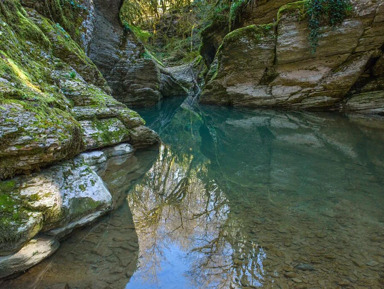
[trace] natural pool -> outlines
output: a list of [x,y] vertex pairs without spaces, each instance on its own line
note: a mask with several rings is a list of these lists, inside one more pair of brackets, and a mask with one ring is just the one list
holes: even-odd
[[124,196],[118,209],[91,226],[78,231],[65,241],[57,253],[19,278],[0,284],[2,288],[114,288],[138,289],[157,288],[384,288],[384,121],[353,116],[298,112],[253,111],[212,107],[193,106],[174,98],[160,107],[141,111],[148,124],[161,135],[164,144],[157,150],[140,152],[128,160],[113,160],[104,168],[103,177],[113,193]]

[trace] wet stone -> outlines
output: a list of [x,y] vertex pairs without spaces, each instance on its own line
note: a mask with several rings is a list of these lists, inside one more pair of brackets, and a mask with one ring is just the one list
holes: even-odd
[[297,278],[292,278],[292,282],[293,281],[296,283],[302,283],[303,281],[301,279]]
[[301,263],[297,265],[296,264],[295,269],[296,269],[304,271],[314,271],[315,269],[311,264]]
[[375,261],[372,260],[367,263],[366,264],[367,266],[374,267],[379,265],[379,263]]

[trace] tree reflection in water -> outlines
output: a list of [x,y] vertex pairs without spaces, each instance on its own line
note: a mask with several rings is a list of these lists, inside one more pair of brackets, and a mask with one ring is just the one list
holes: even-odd
[[[159,286],[166,283],[168,289],[184,283],[181,288],[237,288],[243,286],[261,286],[263,279],[263,261],[266,257],[264,250],[258,246],[256,240],[251,241],[243,235],[241,223],[237,221],[236,217],[228,217],[231,213],[227,198],[214,181],[207,178],[209,159],[202,162],[195,162],[193,153],[176,154],[168,147],[164,145],[160,148],[160,154],[158,160],[140,183],[136,185],[127,199],[132,212],[139,240],[140,250],[139,272],[134,275],[127,288],[146,288],[144,284]],[[176,258],[176,266],[181,266],[184,271],[180,272],[178,268],[172,267],[171,276],[163,273],[169,270],[170,262],[174,263]]]
[[296,288],[300,286],[310,288],[335,288],[344,284],[357,284],[359,288],[380,288],[383,279],[378,270],[383,262],[382,247],[384,236],[383,196],[384,155],[376,152],[384,152],[383,137],[384,124],[381,120],[367,122],[364,118],[297,112],[253,111],[206,107],[190,108],[184,104],[175,111],[166,109],[165,124],[157,119],[155,112],[148,112],[154,121],[150,125],[160,132],[164,142],[155,165],[132,190],[128,198],[140,245],[139,267],[126,288],[133,288]]

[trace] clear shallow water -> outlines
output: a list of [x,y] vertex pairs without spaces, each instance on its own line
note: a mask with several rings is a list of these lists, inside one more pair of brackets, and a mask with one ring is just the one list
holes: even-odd
[[113,162],[105,168],[104,179],[114,193],[121,196],[122,207],[92,226],[79,231],[64,242],[56,254],[17,279],[3,284],[4,288],[63,288],[67,284],[72,288],[124,288],[128,289],[169,288],[384,288],[384,122],[330,114],[239,110],[209,107],[191,108],[177,100],[171,100],[158,109],[141,111],[149,125],[161,134],[164,143],[157,151],[141,152],[133,160]]

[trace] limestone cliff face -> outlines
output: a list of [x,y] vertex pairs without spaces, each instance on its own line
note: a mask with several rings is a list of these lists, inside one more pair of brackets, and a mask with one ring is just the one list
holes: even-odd
[[[94,168],[95,162],[101,163],[110,157],[121,155],[131,155],[135,147],[145,147],[158,142],[159,138],[153,131],[144,126],[144,121],[138,114],[112,97],[107,82],[83,49],[89,46],[95,27],[92,23],[93,0],[75,1],[53,1],[5,0],[0,2],[0,270],[0,278],[27,269],[51,254],[58,248],[58,239],[77,227],[88,223],[113,208],[113,198]],[[111,147],[116,148],[92,153],[96,155],[79,154],[89,150],[105,149]]]
[[123,0],[95,0],[95,18],[94,29],[91,34],[89,46],[87,49],[89,56],[94,62],[103,74],[111,87],[114,95],[119,101],[131,106],[147,106],[156,104],[164,97],[175,95],[182,95],[186,93],[183,88],[172,75],[165,73],[154,60],[146,54],[144,46],[135,38],[134,34],[123,27],[119,18],[119,13]]
[[384,42],[384,3],[380,1],[353,1],[354,10],[351,17],[335,28],[323,26],[316,54],[311,52],[308,23],[302,12],[305,6],[301,5],[284,5],[291,1],[258,1],[258,5],[251,5],[245,13],[243,27],[233,31],[225,36],[211,66],[211,71],[208,75],[208,81],[201,98],[201,102],[227,105],[257,107],[279,107],[288,108],[355,111],[363,113],[384,114],[384,75],[383,64]]

